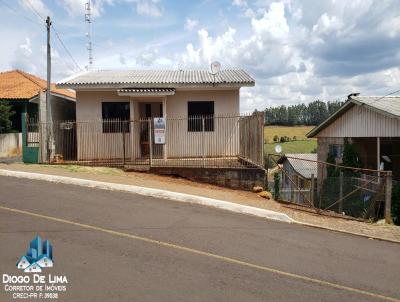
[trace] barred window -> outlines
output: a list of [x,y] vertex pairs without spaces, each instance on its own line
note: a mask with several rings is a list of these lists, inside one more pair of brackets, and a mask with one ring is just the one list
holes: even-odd
[[[214,101],[188,101],[188,132],[200,132],[205,131],[210,132],[214,131]],[[203,119],[204,121],[204,130],[203,127]]]
[[102,102],[102,109],[103,129],[103,133],[112,133],[129,132],[130,108],[129,102]]

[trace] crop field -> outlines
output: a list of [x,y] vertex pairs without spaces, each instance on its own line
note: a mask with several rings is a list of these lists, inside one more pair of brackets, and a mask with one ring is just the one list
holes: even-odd
[[292,139],[295,135],[296,136],[296,140],[306,140],[306,134],[314,128],[314,126],[265,126],[264,129],[265,142],[268,143],[273,143],[273,138],[276,134],[278,137],[287,136]]
[[[310,139],[306,138],[306,134],[314,127],[312,126],[292,126],[294,127],[286,126],[266,126],[264,129],[265,140],[264,153],[267,154],[272,153],[276,153],[274,149],[277,144],[282,145],[282,153],[311,153],[316,151],[317,145],[317,139]],[[285,136],[290,138],[290,141],[286,142],[280,142],[276,143],[272,141],[275,135],[280,138]]]

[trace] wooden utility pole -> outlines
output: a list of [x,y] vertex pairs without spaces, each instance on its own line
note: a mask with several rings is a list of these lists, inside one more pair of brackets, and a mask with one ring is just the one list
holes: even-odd
[[53,155],[54,148],[53,133],[52,121],[51,98],[51,50],[50,41],[51,21],[48,15],[46,20],[47,34],[47,78],[46,101],[46,121],[47,127],[46,127],[48,132],[47,139],[48,161],[50,161]]

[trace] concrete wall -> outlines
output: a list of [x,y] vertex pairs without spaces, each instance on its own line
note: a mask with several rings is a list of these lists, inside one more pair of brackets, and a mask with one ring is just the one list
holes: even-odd
[[245,169],[225,168],[221,169],[209,168],[151,168],[150,171],[157,174],[176,175],[195,181],[219,185],[220,186],[236,189],[251,190],[255,186],[265,187],[265,171],[261,169]]
[[[191,157],[206,156],[237,155],[239,146],[238,135],[238,117],[214,119],[214,132],[189,132],[187,119],[189,101],[214,101],[214,115],[239,115],[239,89],[231,90],[178,90],[175,95],[155,98],[118,96],[116,91],[77,91],[76,118],[78,122],[94,121],[85,125],[78,123],[77,131],[78,147],[78,159],[104,159],[122,156],[122,133],[102,133],[102,102],[130,102],[130,114],[131,120],[137,120],[144,117],[143,107],[139,103],[152,103],[155,112],[159,112],[159,105],[165,103],[164,114],[167,118],[166,145],[161,151],[160,146],[155,146],[160,156],[173,157]],[[144,121],[131,123],[130,132],[125,138],[125,155],[133,159],[141,157],[139,137]],[[104,147],[93,149],[94,145]]]
[[6,133],[4,134],[0,134],[0,157],[8,157],[21,155],[22,151],[22,133]]

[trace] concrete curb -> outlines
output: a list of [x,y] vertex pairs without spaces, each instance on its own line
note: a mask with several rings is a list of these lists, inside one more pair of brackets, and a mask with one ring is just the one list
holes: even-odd
[[20,171],[0,169],[0,175],[5,176],[46,181],[50,182],[74,185],[105,190],[127,192],[146,196],[183,202],[208,206],[226,210],[237,213],[246,214],[268,219],[278,221],[289,223],[294,223],[295,221],[286,214],[258,208],[210,198],[176,192],[130,185],[112,183],[68,177]]
[[366,238],[376,240],[389,242],[393,243],[400,244],[400,240],[390,239],[381,237],[373,236],[357,232],[338,229],[333,228],[331,227],[321,226],[304,222],[293,220],[294,223],[308,227],[322,229],[339,233],[349,234],[352,235]]

